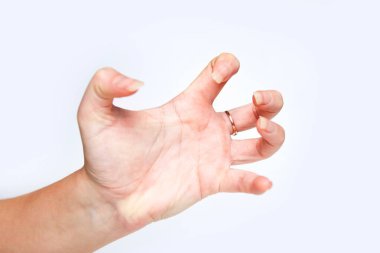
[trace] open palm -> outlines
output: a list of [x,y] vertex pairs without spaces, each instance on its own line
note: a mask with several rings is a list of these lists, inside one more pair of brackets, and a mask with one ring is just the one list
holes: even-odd
[[233,132],[230,118],[223,112],[215,112],[212,106],[213,101],[230,77],[239,70],[239,62],[232,54],[222,54],[212,60],[186,90],[167,103],[159,107],[141,111],[134,111],[118,108],[112,104],[113,98],[131,95],[142,85],[139,81],[126,77],[111,68],[100,69],[93,77],[87,89],[78,112],[78,119],[84,148],[85,162],[84,168],[98,190],[105,196],[115,202],[123,217],[131,224],[138,226],[173,215],[185,209],[205,197],[218,192],[232,192],[263,193],[271,187],[271,181],[252,172],[232,169],[231,164],[249,163],[269,157],[280,147],[284,139],[284,131],[280,126],[268,120],[277,114],[283,105],[280,93],[273,91],[255,92],[254,103],[230,110],[231,115],[239,132],[256,126],[262,137],[256,139],[232,140],[230,136]]

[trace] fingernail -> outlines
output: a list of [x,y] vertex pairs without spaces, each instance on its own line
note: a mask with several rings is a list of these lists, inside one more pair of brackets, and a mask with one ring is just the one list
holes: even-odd
[[136,80],[135,80],[127,86],[127,89],[132,92],[137,91],[140,87],[144,85],[144,83],[140,81]]
[[212,79],[217,83],[220,84],[225,81],[227,77],[229,74],[229,68],[223,64],[219,63],[214,66],[213,71],[211,75]]
[[259,127],[264,130],[268,132],[273,132],[274,130],[274,124],[270,121],[264,117],[260,117],[259,123]]
[[255,91],[253,95],[254,101],[254,103],[257,105],[261,105],[263,102],[263,98],[261,92],[256,91],[256,93]]
[[139,89],[144,83],[138,80],[127,77],[123,75],[120,75],[116,77],[115,78],[113,81],[114,85],[122,89],[126,89],[130,91],[131,92],[133,92]]
[[222,53],[211,62],[212,71],[211,76],[211,77],[216,83],[220,84],[225,82],[229,79],[232,74],[238,71],[240,64],[238,60],[234,55],[227,53]]
[[116,77],[114,77],[113,82],[114,85],[118,87],[124,88],[126,80],[127,80],[129,79],[125,76],[121,74],[120,74]]

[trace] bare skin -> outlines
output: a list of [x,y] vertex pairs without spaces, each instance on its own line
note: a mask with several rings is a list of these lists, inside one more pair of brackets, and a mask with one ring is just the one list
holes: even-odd
[[[222,54],[212,60],[187,89],[164,105],[151,109],[139,111],[124,110],[113,105],[113,98],[131,96],[143,84],[110,68],[100,69],[91,80],[83,98],[78,113],[78,119],[84,151],[85,162],[83,167],[75,173],[60,181],[36,192],[21,197],[0,202],[0,220],[18,215],[20,226],[35,225],[23,234],[15,228],[4,226],[0,227],[0,235],[7,229],[11,231],[8,240],[0,240],[0,248],[23,252],[20,247],[12,248],[9,243],[25,242],[29,245],[25,252],[68,252],[89,252],[130,233],[152,222],[175,215],[208,196],[220,192],[242,192],[260,194],[270,189],[273,183],[268,179],[252,172],[230,168],[235,164],[251,163],[269,157],[279,149],[285,137],[283,128],[270,120],[281,110],[283,103],[281,95],[278,91],[258,91],[253,98],[253,103],[234,109],[230,111],[238,130],[243,131],[256,126],[262,137],[257,139],[231,140],[232,126],[225,112],[215,112],[212,106],[213,101],[226,83],[239,69],[239,61],[232,54]],[[35,240],[28,240],[27,233],[41,234],[39,239],[52,238],[42,246]],[[45,208],[48,217],[54,216],[54,225],[49,225],[49,218],[44,218],[34,212],[36,208]],[[34,208],[21,209],[20,205],[29,206],[29,202]],[[58,202],[60,196],[74,195],[69,199],[64,197]],[[56,239],[60,233],[59,247]],[[47,198],[52,200],[46,205]],[[69,208],[71,212],[63,212]]]

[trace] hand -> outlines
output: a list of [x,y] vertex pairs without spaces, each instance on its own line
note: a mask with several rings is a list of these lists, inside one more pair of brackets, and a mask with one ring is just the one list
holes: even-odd
[[256,92],[252,103],[229,111],[239,132],[255,127],[262,136],[256,139],[232,140],[230,136],[232,132],[231,122],[224,112],[215,112],[212,103],[225,84],[239,69],[239,61],[232,54],[222,54],[212,60],[188,88],[176,97],[160,107],[139,111],[124,110],[113,105],[113,98],[129,96],[135,93],[143,83],[125,76],[110,68],[101,69],[93,77],[86,91],[78,111],[78,119],[84,150],[85,161],[84,168],[95,189],[108,201],[114,203],[118,213],[133,231],[149,223],[178,213],[205,197],[220,192],[242,192],[260,194],[270,189],[272,184],[267,178],[248,171],[233,169],[230,165],[254,162],[269,157],[279,149],[284,140],[284,130],[278,125],[269,120],[279,112],[283,104],[281,95],[276,91],[262,91]]

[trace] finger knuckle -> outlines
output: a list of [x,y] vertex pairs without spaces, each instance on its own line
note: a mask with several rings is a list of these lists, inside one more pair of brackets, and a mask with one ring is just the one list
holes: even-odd
[[95,73],[93,79],[96,81],[101,83],[106,81],[110,79],[110,77],[112,77],[115,72],[115,70],[113,68],[109,67],[105,67],[98,69]]
[[279,138],[279,144],[282,145],[285,141],[285,135],[286,137],[285,132],[285,131],[280,125]]
[[271,157],[274,153],[274,151],[272,150],[262,150],[261,149],[260,154],[262,158],[263,159],[267,159]]

